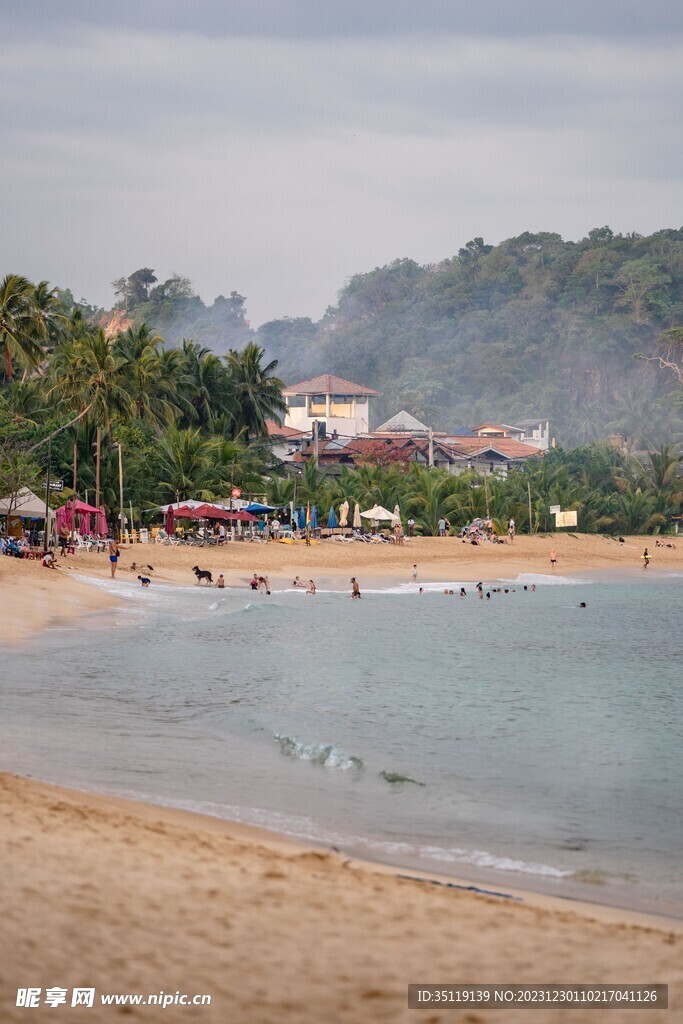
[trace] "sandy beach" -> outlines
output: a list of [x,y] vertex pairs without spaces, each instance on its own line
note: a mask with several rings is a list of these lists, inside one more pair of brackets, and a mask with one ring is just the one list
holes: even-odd
[[[396,877],[399,869],[350,861],[331,850],[309,849],[231,822],[119,799],[75,792],[5,774],[0,777],[3,906],[0,1021],[25,1020],[28,1009],[14,1006],[18,987],[95,987],[98,993],[165,993],[210,994],[212,1006],[194,1007],[39,1007],[30,1016],[111,1020],[123,1012],[132,1019],[261,1022],[393,1022],[413,1019],[406,1002],[408,983],[665,983],[670,986],[668,1019],[679,1019],[683,987],[683,926],[678,922],[502,888],[516,901]],[[294,575],[339,583],[354,574],[362,581],[409,581],[413,562],[424,580],[472,580],[550,572],[549,551],[556,548],[559,574],[611,570],[643,572],[640,556],[646,544],[654,559],[647,572],[682,571],[683,547],[654,549],[651,538],[627,538],[625,545],[597,536],[516,537],[514,544],[474,547],[452,539],[418,539],[402,548],[324,543],[312,546],[237,544],[221,549],[188,549],[149,545],[125,549],[117,576],[128,582],[149,563],[158,582],[193,584],[192,565],[224,573],[227,586],[243,585],[254,570],[269,573],[274,590],[289,586]],[[115,585],[106,593],[72,577],[109,577],[108,556],[81,553],[60,560],[59,572],[47,571],[37,562],[0,558],[1,641],[27,642],[38,629],[103,617],[116,606]],[[478,1008],[462,1012],[431,1009],[420,1018],[428,1022],[522,1020],[527,1015]],[[604,1020],[595,1010],[560,1010],[535,1013],[538,1022]],[[626,1019],[635,1022],[664,1019],[655,1010],[632,1010]]]
[[[126,1008],[128,1018],[143,1020],[200,1020],[245,1022],[394,1022],[414,1019],[407,1007],[407,983],[529,982],[668,983],[670,1008],[678,1006],[683,995],[683,933],[679,924],[535,896],[516,902],[395,877],[395,871],[345,860],[332,851],[309,850],[224,821],[108,797],[82,794],[5,774],[1,776],[3,892],[2,1021],[24,1021],[28,1010],[14,1006],[17,988],[24,986],[96,987],[97,993],[166,993],[211,994],[211,1007]],[[123,1009],[96,1005],[91,1010],[41,1006],[31,1018],[114,1020]],[[465,1013],[431,1010],[419,1018],[430,1022],[523,1020],[527,1015],[477,1009]],[[593,1010],[563,1010],[535,1014],[533,1020],[559,1022],[604,1019]],[[634,1023],[664,1019],[656,1011],[633,1010],[626,1018]],[[666,1019],[681,1019],[673,1008]]]
[[[123,547],[116,578],[129,581],[139,573],[149,574],[155,581],[189,585],[197,582],[191,568],[196,565],[225,576],[226,586],[244,586],[254,570],[269,575],[274,591],[289,586],[295,574],[306,580],[312,576],[317,585],[346,585],[351,575],[373,584],[410,581],[413,563],[418,563],[418,582],[512,578],[521,573],[550,574],[549,550],[557,551],[557,574],[564,575],[595,571],[643,571],[642,552],[646,546],[653,558],[647,572],[683,571],[683,540],[673,548],[655,548],[653,538],[627,537],[624,544],[600,535],[557,534],[545,536],[516,536],[514,543],[470,545],[453,538],[415,538],[402,546],[322,541],[307,548],[304,544],[236,542],[221,547],[189,548],[151,544]],[[39,562],[0,557],[0,598],[3,610],[0,620],[0,643],[19,642],[47,627],[81,621],[87,613],[102,613],[116,605],[115,592],[103,593],[71,577],[111,577],[108,554],[80,552],[57,560],[59,571],[46,570]],[[154,573],[148,573],[147,564],[153,565]]]
[[[229,543],[221,547],[174,547],[158,544],[123,546],[117,575],[130,580],[131,565],[135,564],[134,574],[147,572],[148,563],[154,567],[153,578],[159,581],[188,584],[195,583],[192,566],[224,574],[227,586],[244,585],[254,570],[268,574],[275,590],[290,585],[294,575],[315,577],[316,583],[356,574],[361,579],[409,582],[413,563],[418,563],[419,579],[473,581],[515,576],[521,573],[551,574],[550,550],[557,550],[557,575],[616,570],[644,571],[641,556],[646,546],[652,558],[647,572],[677,571],[683,568],[683,539],[671,548],[655,548],[653,537],[627,537],[624,544],[600,535],[558,534],[516,537],[513,543],[471,545],[454,538],[415,538],[402,546],[321,541],[307,548],[302,541],[294,544],[247,542]],[[58,560],[61,572],[104,577],[111,575],[107,554],[80,552]],[[6,580],[33,579],[60,575],[41,568],[39,563],[0,558],[0,589]],[[59,593],[57,581],[50,581],[53,591],[45,590],[37,606],[51,593]]]

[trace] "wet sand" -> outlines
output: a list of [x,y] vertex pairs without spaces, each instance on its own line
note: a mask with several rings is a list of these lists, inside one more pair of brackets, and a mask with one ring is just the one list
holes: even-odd
[[[683,929],[680,924],[527,894],[518,902],[397,878],[395,870],[343,859],[333,851],[307,849],[253,829],[194,814],[67,790],[0,774],[2,874],[1,1020],[85,1018],[94,1021],[118,1019],[122,1008],[16,1008],[16,989],[31,985],[42,987],[94,986],[98,993],[210,993],[211,1007],[128,1008],[128,1019],[234,1021],[240,1024],[411,1021],[415,1014],[407,1009],[407,983],[668,983],[670,1007],[680,1006],[683,995]],[[625,1018],[587,1009],[534,1013],[537,1022],[577,1022],[627,1019],[635,1024],[665,1019],[661,1012],[633,1010]],[[468,1012],[432,1009],[417,1019],[431,1022],[465,1021],[469,1024],[527,1019],[527,1015],[478,1008]]]

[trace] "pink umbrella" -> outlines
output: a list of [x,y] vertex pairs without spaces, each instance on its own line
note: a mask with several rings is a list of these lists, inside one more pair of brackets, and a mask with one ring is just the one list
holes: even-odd
[[245,511],[241,510],[239,511],[229,513],[227,518],[234,521],[249,522],[256,522],[258,521],[257,517]]
[[169,504],[167,511],[165,521],[165,533],[172,538],[175,533],[175,518],[173,506]]

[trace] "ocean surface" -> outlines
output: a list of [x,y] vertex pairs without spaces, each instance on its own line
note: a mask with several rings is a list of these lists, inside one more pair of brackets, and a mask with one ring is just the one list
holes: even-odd
[[361,602],[322,583],[315,598],[293,590],[262,595],[240,590],[154,585],[144,591],[126,578],[96,584],[125,598],[123,609],[107,613],[106,624],[50,630],[23,647],[1,651],[0,768],[61,784],[202,811],[269,828],[363,857],[471,879],[490,889],[528,888],[683,917],[683,574],[634,577],[520,577],[513,581],[484,583],[510,589],[481,601],[469,583],[466,598],[441,592],[446,584],[420,580],[424,595],[411,583],[387,589],[364,587]]

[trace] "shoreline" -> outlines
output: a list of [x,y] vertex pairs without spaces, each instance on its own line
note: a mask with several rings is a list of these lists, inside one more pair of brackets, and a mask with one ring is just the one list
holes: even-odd
[[[81,788],[80,784],[67,785],[44,778],[0,768],[0,781],[4,775],[71,795],[76,799],[93,800],[145,809],[150,812],[166,813],[170,816],[189,816],[193,821],[218,823],[229,834],[255,842],[337,854],[341,859],[362,869],[403,878],[413,876],[417,879],[455,889],[460,889],[555,909],[580,908],[586,915],[594,914],[601,919],[672,929],[683,934],[683,915],[669,914],[641,903],[629,904],[627,897],[619,901],[618,895],[626,891],[618,888],[611,903],[600,898],[600,886],[596,886],[595,898],[591,898],[584,890],[587,883],[569,878],[551,881],[539,875],[524,875],[512,870],[454,862],[452,872],[436,863],[431,867],[417,865],[409,855],[400,856],[378,851],[374,857],[359,844],[340,847],[333,845],[321,836],[305,836],[263,824],[255,824],[198,807],[187,806],[150,795],[123,795],[113,790]],[[566,891],[555,891],[561,885]],[[373,837],[364,837],[374,843]],[[534,881],[534,885],[524,883]]]
[[[111,842],[111,829],[119,829],[119,816],[136,821],[133,831],[142,828],[146,834],[153,834],[151,847],[146,850],[144,868],[151,886],[155,885],[155,858],[154,836],[166,835],[170,829],[181,828],[191,837],[186,842],[195,847],[201,860],[206,843],[199,835],[205,833],[229,843],[244,846],[243,855],[252,866],[243,868],[249,873],[264,848],[275,860],[275,878],[286,876],[292,859],[297,858],[315,873],[319,864],[332,871],[340,870],[343,877],[361,878],[375,891],[375,881],[382,880],[380,885],[408,887],[427,893],[414,898],[441,901],[457,897],[508,907],[504,912],[512,927],[517,909],[531,914],[554,934],[557,929],[567,927],[572,934],[568,941],[581,944],[584,930],[592,925],[613,929],[623,938],[623,929],[643,929],[659,936],[668,949],[671,942],[680,944],[683,922],[658,910],[654,911],[602,901],[610,895],[596,891],[594,899],[583,895],[551,893],[547,891],[553,885],[530,889],[508,884],[508,876],[514,882],[511,872],[473,868],[464,872],[455,864],[453,875],[423,867],[405,866],[381,855],[376,862],[363,851],[356,857],[353,849],[341,854],[313,840],[302,840],[199,810],[193,811],[127,798],[76,790],[24,777],[0,774],[0,787],[4,791],[6,778],[15,780],[18,805],[28,797],[44,800],[48,813],[44,817],[49,822],[53,811],[57,816],[53,822],[58,831],[60,812],[55,810],[66,804],[71,809],[63,812],[84,820],[97,822],[97,832],[103,844]],[[85,627],[97,625],[94,613],[125,607],[126,599],[115,596],[120,580],[129,585],[135,583],[135,574],[126,568],[136,557],[154,553],[157,582],[172,585],[197,586],[189,570],[192,564],[220,566],[225,572],[228,552],[212,549],[161,549],[150,546],[127,549],[115,583],[109,587],[109,558],[82,555],[62,560],[72,565],[57,572],[43,569],[39,563],[18,564],[18,572],[4,572],[2,563],[19,560],[0,559],[0,596],[15,618],[25,606],[17,599],[22,593],[39,609],[28,630],[11,638],[15,642],[26,642],[39,631],[81,621]],[[306,559],[306,549],[286,550],[286,556],[281,555],[274,545],[244,545],[241,552],[230,551],[227,586],[238,586],[245,580],[246,566],[261,567],[270,573],[274,592],[289,586],[296,566],[298,572],[306,567],[318,581],[326,577],[345,586],[352,565],[369,590],[375,585],[410,584],[409,574],[403,570],[415,560],[420,566],[422,580],[454,577],[458,579],[493,579],[496,569],[504,579],[513,577],[515,570],[551,576],[545,564],[545,548],[554,543],[561,557],[562,552],[557,540],[531,538],[526,541],[539,543],[517,553],[505,552],[506,558],[478,557],[478,548],[461,558],[458,547],[450,558],[443,559],[439,540],[411,550],[370,551],[367,557],[372,564],[364,563],[367,547],[359,544],[339,547],[341,564],[324,564],[325,545],[310,550],[313,557]],[[655,578],[663,572],[680,572],[683,568],[683,551],[669,549],[667,563],[651,565],[646,574],[633,560],[633,551],[592,537],[590,542],[602,541],[607,549],[608,558],[566,557],[571,566],[563,566],[557,573],[559,578],[598,572],[603,579],[624,579],[626,574],[639,579]],[[38,840],[45,858],[41,876],[49,887],[56,885],[60,867],[51,843],[40,831],[17,831],[10,826],[5,859],[10,877],[20,866],[16,860]],[[544,970],[527,972],[528,980],[554,982],[567,976],[558,958],[552,971],[542,946],[539,952]],[[621,963],[603,976],[607,982],[628,976],[634,983],[651,980],[654,970],[638,971],[638,961],[629,976]],[[81,908],[82,885],[75,882],[73,905],[79,908],[64,926],[73,930],[84,913],[86,919],[92,915],[88,902]],[[295,897],[287,885],[279,889],[281,907],[292,915],[296,913]],[[436,977],[429,962],[421,975],[414,973],[410,963],[403,968],[412,982]],[[494,979],[504,982],[513,977],[508,958],[498,960],[500,972]],[[193,867],[186,865],[174,882],[181,890],[190,884]],[[598,982],[591,972],[592,963],[588,957],[580,966],[586,980]],[[400,1020],[399,1011],[403,1006],[402,995],[392,1003],[391,1020]],[[11,919],[16,921],[15,930],[20,928],[20,912],[12,903],[13,893],[10,889]],[[148,984],[150,990],[172,984],[161,973],[163,980]],[[481,924],[473,910],[473,931],[495,927]],[[444,967],[442,976],[452,981],[464,977],[459,969],[456,979]],[[390,891],[386,897],[393,906],[403,898]],[[125,903],[126,889],[115,888],[119,903]],[[28,888],[40,894],[43,882],[29,883]],[[299,1004],[299,1016],[291,1018],[293,1022],[307,1019]],[[488,963],[487,945],[482,943],[483,963]],[[539,944],[539,931],[537,927],[531,948]],[[109,958],[116,958],[116,947],[109,947]],[[510,898],[486,895],[486,891],[501,893]],[[572,1012],[571,1020],[582,1020],[581,1013]],[[90,579],[93,583],[71,578],[71,574]],[[423,943],[424,933],[420,927],[415,933]],[[129,921],[123,928],[138,927],[138,923]],[[336,897],[331,896],[326,905],[329,911]],[[326,919],[318,922],[318,928],[325,928]],[[480,977],[472,966],[471,978]],[[651,968],[657,968],[659,961],[655,957]],[[571,539],[566,536],[563,540],[566,547]],[[261,1017],[248,1015],[250,1022]],[[214,870],[221,872],[221,865],[217,863]],[[565,921],[567,914],[571,919],[571,926]],[[86,842],[92,829],[86,829]],[[450,1020],[452,1015],[446,1015],[441,1020]],[[406,876],[422,882],[407,881]],[[531,963],[528,951],[525,963]],[[395,965],[385,965],[392,972]],[[596,945],[595,956],[601,955]],[[267,979],[267,966],[262,967]],[[481,1020],[497,1020],[495,1016]],[[102,579],[108,586],[101,588]]]
[[458,874],[409,866],[339,850],[320,841],[304,839],[260,825],[255,825],[203,811],[180,807],[173,804],[66,786],[0,769],[0,791],[8,779],[42,791],[48,799],[67,799],[74,804],[106,810],[119,810],[128,814],[137,812],[144,818],[154,817],[160,820],[218,832],[240,841],[293,855],[315,852],[336,857],[346,868],[406,880],[430,883],[495,899],[512,900],[516,904],[563,912],[571,909],[586,918],[647,928],[657,928],[683,935],[683,918],[671,917],[664,914],[602,903],[571,895],[563,895],[530,889],[503,881],[488,881]]
[[[454,879],[362,861],[218,818],[117,797],[94,795],[0,772],[0,798],[8,826],[2,833],[5,926],[13,937],[3,961],[5,1021],[22,1020],[24,1011],[13,1006],[16,987],[27,984],[96,985],[99,991],[176,991],[212,993],[213,1004],[205,1019],[250,1021],[317,1022],[324,1005],[327,1020],[413,1020],[405,1005],[407,984],[436,980],[547,983],[579,980],[591,983],[669,983],[671,1007],[683,983],[683,923],[663,918],[504,888],[511,899],[452,887]],[[593,1020],[592,1010],[573,1010],[571,1021]],[[474,1021],[495,1021],[499,1015],[478,1008]],[[453,1014],[437,1010],[430,1020],[447,1022]],[[111,1011],[94,1009],[88,1018],[104,1020]],[[633,1021],[650,1019],[646,1011],[633,1010]]]

